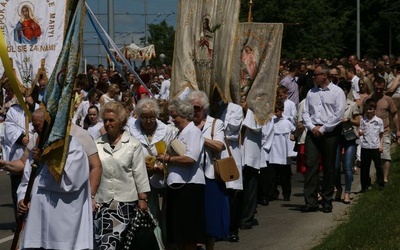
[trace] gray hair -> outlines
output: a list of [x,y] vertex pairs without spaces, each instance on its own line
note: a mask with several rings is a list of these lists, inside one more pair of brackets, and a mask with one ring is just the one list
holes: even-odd
[[157,101],[155,99],[147,98],[143,98],[137,103],[135,108],[135,112],[138,117],[140,117],[143,112],[146,111],[154,112],[157,118],[159,117],[160,111]]
[[44,119],[45,114],[42,108],[39,108],[35,110],[32,114],[32,118],[35,117],[37,117],[40,121],[44,121],[45,117]]
[[187,97],[187,101],[190,103],[192,103],[194,101],[198,101],[204,109],[208,109],[209,105],[209,100],[205,92],[203,91],[197,90],[193,90],[195,91],[191,91]]
[[172,111],[176,111],[179,116],[188,120],[191,121],[193,120],[194,112],[193,106],[188,102],[177,98],[178,99],[173,99],[169,101],[169,104],[168,109],[171,114]]

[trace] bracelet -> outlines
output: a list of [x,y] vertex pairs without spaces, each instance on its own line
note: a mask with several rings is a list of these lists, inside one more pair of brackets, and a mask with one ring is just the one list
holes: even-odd
[[93,195],[91,195],[91,199],[95,199],[95,196]]
[[143,201],[147,203],[148,201],[148,199],[139,199],[139,201]]
[[166,163],[170,163],[171,156],[169,155],[168,155],[168,159],[166,159],[167,154],[166,156],[165,154],[164,157],[163,161]]

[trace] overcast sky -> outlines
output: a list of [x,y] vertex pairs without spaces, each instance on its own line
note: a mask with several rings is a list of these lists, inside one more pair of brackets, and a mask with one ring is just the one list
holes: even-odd
[[[175,27],[178,4],[178,0],[114,0],[114,41],[120,48],[125,44],[129,45],[133,41],[140,46],[140,37],[144,37],[145,27],[145,2],[147,1],[148,10],[147,20],[149,25],[151,23],[158,24],[164,20],[170,25]],[[88,63],[96,65],[100,63],[105,65],[106,61],[105,57],[106,53],[93,28],[91,22],[86,17],[84,31],[84,39],[83,58],[86,58]],[[86,2],[94,13],[104,29],[108,31],[108,0],[87,0]]]

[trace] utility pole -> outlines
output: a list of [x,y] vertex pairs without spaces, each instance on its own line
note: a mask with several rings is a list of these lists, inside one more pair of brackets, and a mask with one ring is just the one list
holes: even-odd
[[357,32],[356,30],[357,34],[357,56],[360,60],[360,0],[357,0]]
[[[147,21],[148,15],[148,0],[144,0],[145,2],[145,47],[148,46],[148,19]],[[147,59],[145,62],[145,66],[146,66],[150,63],[149,62]]]
[[[109,35],[113,41],[115,40],[114,37],[114,0],[108,0],[108,31]],[[108,46],[111,47],[111,45],[112,44],[108,43]],[[107,70],[109,69],[109,65],[108,64]]]

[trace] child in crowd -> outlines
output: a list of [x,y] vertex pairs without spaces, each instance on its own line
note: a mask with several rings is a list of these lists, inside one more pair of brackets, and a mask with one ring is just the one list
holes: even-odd
[[382,167],[381,166],[381,153],[383,150],[383,135],[384,127],[382,119],[381,119],[375,115],[375,111],[377,106],[376,102],[372,99],[367,99],[364,105],[364,111],[365,115],[361,120],[359,131],[360,138],[361,152],[361,166],[360,179],[362,188],[361,192],[365,192],[369,189],[371,185],[370,170],[371,161],[373,161],[376,169],[376,173],[378,186],[379,189],[383,188],[384,184]]
[[293,153],[292,141],[294,140],[294,135],[295,127],[288,117],[283,115],[284,109],[284,100],[278,99],[275,105],[275,113],[270,122],[263,126],[271,128],[272,129],[263,129],[263,132],[267,131],[269,132],[263,134],[263,139],[264,143],[263,146],[268,164],[269,172],[269,193],[274,192],[277,186],[276,182],[279,178],[281,184],[284,201],[290,201],[291,189],[291,162],[290,157],[296,156]]
[[296,124],[297,116],[297,108],[295,103],[287,98],[288,96],[287,92],[288,92],[287,88],[285,86],[279,85],[277,91],[277,98],[283,101],[284,105],[284,110],[283,115],[291,119],[292,124]]

